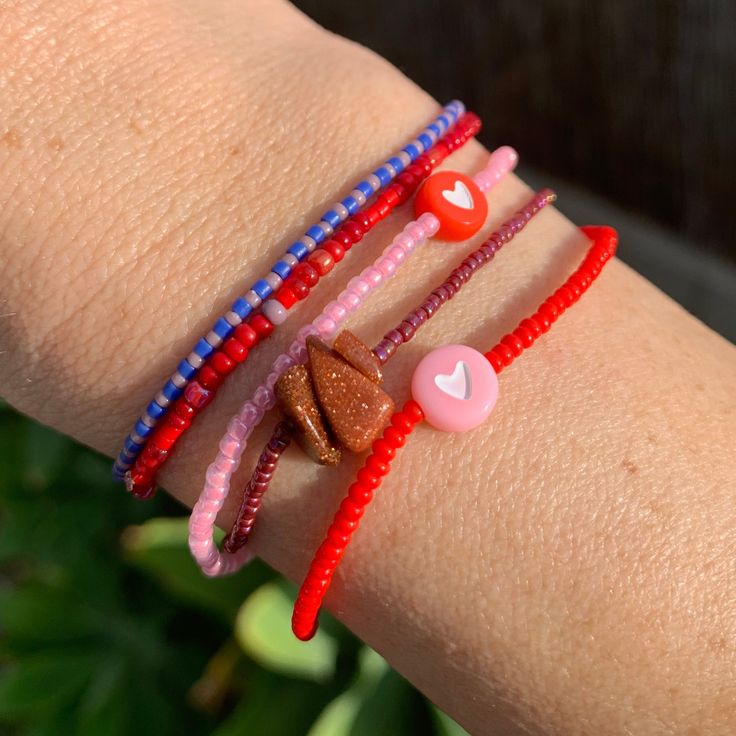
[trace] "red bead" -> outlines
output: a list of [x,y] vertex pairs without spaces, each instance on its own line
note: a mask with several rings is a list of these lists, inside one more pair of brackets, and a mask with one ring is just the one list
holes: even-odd
[[354,500],[349,497],[345,497],[342,501],[338,511],[341,518],[349,520],[356,521],[360,519],[364,512],[364,507],[357,504]]
[[232,372],[236,366],[236,362],[228,356],[225,352],[218,350],[210,357],[209,362],[218,373],[225,376]]
[[211,401],[215,393],[207,389],[203,386],[199,379],[189,383],[185,390],[184,397],[185,401],[192,407],[192,418]]
[[[222,349],[228,358],[232,360],[235,363],[241,363],[245,361],[248,356],[249,350],[234,336],[227,339],[223,344]],[[213,368],[215,367],[213,363]]]
[[211,366],[206,364],[200,370],[197,379],[202,387],[210,391],[215,391],[221,384],[224,378],[214,370]]
[[371,454],[366,458],[365,467],[367,468],[375,474],[381,476],[385,476],[389,471],[390,467],[386,462]]
[[191,420],[184,418],[175,412],[168,412],[166,421],[173,426],[179,428],[183,432],[191,426]]
[[374,212],[375,221],[371,219],[370,213],[372,209],[372,206],[352,216],[353,222],[360,226],[363,232],[364,233],[368,232],[378,220],[378,216]]
[[423,421],[424,421],[424,413],[418,403],[413,400],[408,400],[404,406],[401,413],[411,422],[415,425]]
[[257,314],[252,317],[250,322],[251,326],[258,336],[259,340],[267,337],[274,331],[274,325],[262,314]]
[[157,430],[150,442],[158,448],[164,450],[169,450],[177,440],[181,434],[182,431],[170,425],[164,424],[157,429]]
[[394,181],[383,193],[381,199],[389,207],[389,211],[397,206],[401,203],[401,195],[399,189],[402,189],[399,184],[398,188]]
[[360,483],[356,482],[349,487],[348,496],[358,504],[362,505],[366,505],[372,500],[373,492],[371,489]]
[[395,427],[391,426],[386,429],[383,434],[384,439],[394,448],[399,448],[404,446],[406,439],[405,435],[397,430]]
[[184,419],[191,421],[191,420],[195,413],[195,409],[184,397],[180,397],[174,404],[174,412]]
[[290,309],[297,303],[298,299],[296,293],[286,283],[276,292],[275,297],[286,309]]
[[344,257],[345,253],[345,249],[340,243],[333,239],[331,239],[322,244],[322,249],[329,253],[333,258],[335,263],[340,262]]
[[320,277],[324,276],[332,270],[335,264],[335,261],[331,254],[326,250],[322,248],[318,248],[309,255],[308,261],[316,270]]
[[378,476],[366,467],[362,467],[357,474],[357,478],[360,483],[371,489],[376,489],[380,484],[380,480]]
[[352,245],[360,241],[364,235],[364,231],[357,222],[352,219],[348,219],[343,225],[342,231],[343,230],[349,238],[349,244],[344,246],[346,250],[349,250]]
[[344,230],[344,224],[341,228],[333,233],[331,240],[333,240],[343,247],[344,251],[346,251],[350,249],[353,243],[351,236]]
[[372,444],[372,451],[379,459],[390,462],[395,456],[396,452],[395,448],[391,445],[383,438],[379,438]]
[[259,336],[249,323],[243,323],[234,330],[233,337],[245,347],[250,349],[259,342]]
[[320,276],[312,264],[308,262],[302,262],[296,266],[291,275],[305,283],[310,288],[314,286],[318,283]]
[[303,300],[310,294],[310,289],[308,285],[300,279],[299,279],[291,275],[287,281],[289,287],[294,293],[299,301]]
[[404,185],[397,181],[394,181],[390,187],[391,191],[395,192],[399,198],[398,204],[402,204],[406,202],[409,198],[411,193]]
[[502,338],[501,342],[505,345],[510,348],[513,353],[516,358],[523,352],[524,348],[523,344],[519,338],[512,334],[507,334]]

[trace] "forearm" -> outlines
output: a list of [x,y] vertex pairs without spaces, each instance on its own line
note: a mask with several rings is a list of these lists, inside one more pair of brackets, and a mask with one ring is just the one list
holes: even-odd
[[[733,730],[734,563],[727,539],[736,519],[732,498],[735,373],[734,351],[620,263],[613,263],[593,289],[530,354],[502,376],[500,404],[486,425],[464,436],[419,430],[367,514],[329,597],[331,609],[431,697],[474,732],[491,732],[493,723],[521,722],[551,733],[667,732],[711,724],[712,733]],[[110,454],[153,391],[253,274],[264,270],[286,241],[361,173],[433,114],[437,104],[378,57],[315,28],[285,5],[273,3],[162,3],[152,8],[139,1],[82,11],[49,3],[10,3],[0,13],[0,105],[8,131],[0,141],[0,254],[3,276],[0,335],[2,393],[18,408]],[[429,347],[452,341],[487,349],[566,277],[585,247],[573,225],[551,210],[543,213],[389,366],[386,387],[398,402],[406,397],[411,368]],[[320,468],[293,451],[269,493],[253,544],[266,560],[298,580],[357,463],[351,459],[336,470]],[[163,477],[167,490],[191,505],[227,419],[293,334],[288,327],[265,343],[234,376],[178,448]],[[380,291],[349,325],[369,342],[432,288],[471,245],[428,245],[427,254]],[[404,210],[376,229],[344,267],[354,273],[410,216]],[[527,199],[526,186],[512,178],[493,193],[491,221],[495,225]],[[291,319],[305,321],[338,289],[345,276],[337,274]],[[451,161],[452,167],[473,172],[486,157],[480,146],[471,144]],[[252,441],[235,488],[241,485],[269,429],[267,421]]]

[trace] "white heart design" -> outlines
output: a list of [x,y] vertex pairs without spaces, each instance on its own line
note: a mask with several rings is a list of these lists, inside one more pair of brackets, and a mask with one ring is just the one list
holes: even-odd
[[456,363],[454,370],[452,374],[440,374],[436,375],[434,380],[437,387],[444,393],[454,398],[462,400],[468,400],[472,393],[472,382],[471,373],[469,367],[465,362],[461,360]]
[[472,209],[474,204],[472,196],[465,184],[461,180],[456,180],[454,189],[450,190],[443,190],[442,195],[447,201],[456,206],[463,209]]

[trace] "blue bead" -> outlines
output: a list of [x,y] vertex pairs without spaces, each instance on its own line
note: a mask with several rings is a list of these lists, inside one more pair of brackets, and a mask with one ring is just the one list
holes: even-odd
[[148,437],[153,430],[153,428],[146,425],[143,421],[139,419],[135,425],[134,430],[139,436],[144,438]]
[[196,344],[194,348],[193,352],[203,359],[205,359],[214,352],[214,348],[203,338],[200,338]]
[[154,419],[158,419],[165,414],[166,410],[162,407],[154,400],[149,403],[147,407],[146,412],[150,417]]
[[252,308],[250,304],[243,298],[239,297],[231,306],[232,311],[236,313],[240,318],[244,320],[251,314]]
[[442,131],[439,125],[435,123],[431,123],[428,127],[428,129],[433,131],[436,135],[439,138],[442,132]]
[[434,145],[429,135],[425,133],[423,133],[418,136],[418,140],[421,141],[425,148],[425,151],[430,149]]
[[438,118],[437,122],[443,133],[449,128],[450,122],[448,116],[443,114]]
[[287,252],[292,254],[301,262],[309,253],[309,249],[300,241],[295,241],[287,250]]
[[272,266],[271,271],[279,276],[283,281],[290,275],[291,271],[291,267],[283,260],[279,260]]
[[388,170],[384,167],[380,167],[372,173],[378,177],[381,183],[382,187],[386,186],[390,183],[392,178]]
[[306,232],[306,235],[312,238],[318,244],[322,242],[325,238],[325,234],[323,229],[315,225],[309,228]]
[[342,221],[339,214],[333,210],[329,210],[323,215],[322,219],[330,224],[333,229],[337,228]]
[[356,199],[352,196],[348,196],[340,202],[347,208],[349,214],[351,215],[358,211],[359,205]]
[[140,445],[135,442],[131,437],[126,437],[124,444],[125,450],[129,453],[138,453],[140,449]]
[[223,340],[228,338],[231,334],[234,328],[223,317],[219,317],[213,327],[213,331]]
[[408,154],[413,162],[420,154],[418,149],[413,143],[406,146],[401,150]]
[[188,381],[197,373],[197,369],[193,366],[184,358],[178,365],[177,369],[181,376]]
[[253,291],[263,300],[267,299],[271,295],[273,290],[268,282],[264,279],[259,279],[251,286],[251,290]]
[[169,379],[166,383],[162,389],[162,392],[165,397],[171,401],[173,401],[180,397],[184,390],[178,387]]
[[404,165],[402,161],[397,157],[391,157],[388,161],[389,164],[391,164],[398,174],[404,169]]
[[366,181],[361,181],[355,188],[360,191],[364,194],[366,198],[370,198],[374,193],[373,187]]

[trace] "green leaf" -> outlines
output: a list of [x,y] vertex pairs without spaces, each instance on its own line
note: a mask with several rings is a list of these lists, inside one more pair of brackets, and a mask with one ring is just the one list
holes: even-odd
[[251,591],[275,575],[259,561],[255,561],[235,575],[220,578],[210,579],[203,575],[192,558],[187,544],[188,522],[183,518],[157,518],[148,521],[141,525],[128,527],[122,535],[123,549],[129,562],[157,578],[167,589],[181,599],[209,612],[214,612],[229,622],[233,621],[242,602]]
[[375,688],[389,668],[385,660],[373,650],[368,647],[363,647],[359,654],[358,672],[355,679],[349,688],[331,702],[320,715],[308,732],[308,736],[351,736],[353,725],[366,699]]
[[248,598],[238,613],[235,626],[236,637],[244,651],[262,666],[276,673],[319,681],[329,680],[335,672],[337,644],[330,636],[320,629],[310,642],[301,642],[294,637],[291,631],[292,599],[278,582],[271,582],[261,587]]
[[93,656],[85,654],[58,652],[25,659],[17,665],[6,670],[0,677],[0,719],[15,720],[37,715],[42,712],[60,708],[64,704],[76,699],[91,676],[95,661]]
[[464,729],[445,713],[435,706],[431,704],[431,712],[435,723],[437,736],[470,736],[466,730]]

